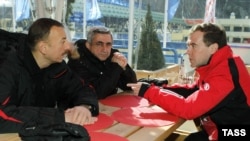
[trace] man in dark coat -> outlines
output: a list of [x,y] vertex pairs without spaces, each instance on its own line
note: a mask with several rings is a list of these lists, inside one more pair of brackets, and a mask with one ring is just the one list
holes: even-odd
[[89,31],[87,36],[87,40],[81,39],[76,41],[75,45],[77,46],[77,49],[72,53],[68,63],[69,67],[77,73],[84,81],[84,83],[87,83],[93,86],[99,99],[102,99],[106,97],[117,93],[119,87],[122,90],[131,90],[131,88],[126,86],[127,83],[132,83],[137,82],[136,75],[132,68],[128,65],[126,57],[121,53],[117,50],[112,48],[113,40],[112,34],[111,34],[110,30],[105,27],[92,27]]
[[0,133],[19,132],[23,125],[29,122],[35,122],[38,124],[49,124],[64,123],[66,122],[81,125],[94,123],[99,111],[98,106],[98,102],[93,89],[87,85],[83,84],[75,74],[68,67],[64,60],[65,55],[69,52],[71,45],[67,40],[64,28],[60,22],[47,18],[41,18],[34,22],[29,29],[28,35],[23,39],[23,43],[20,43],[17,51],[10,52],[6,59],[2,63],[0,69]]

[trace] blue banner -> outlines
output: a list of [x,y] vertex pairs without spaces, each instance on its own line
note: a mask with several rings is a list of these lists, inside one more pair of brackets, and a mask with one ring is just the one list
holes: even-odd
[[168,0],[168,21],[171,20],[174,16],[179,5],[180,1],[181,0]]
[[96,20],[100,18],[101,16],[101,14],[97,0],[87,0],[86,11],[87,11],[86,14],[87,15],[86,18],[87,21],[92,20]]
[[15,14],[15,19],[17,22],[22,20],[27,19],[30,17],[30,8],[29,1],[27,0],[15,0],[15,4],[16,10],[15,8],[16,12],[15,10],[16,16]]

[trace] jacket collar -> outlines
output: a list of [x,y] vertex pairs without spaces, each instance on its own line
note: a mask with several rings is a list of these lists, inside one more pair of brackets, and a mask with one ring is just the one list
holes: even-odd
[[65,74],[63,73],[67,72],[67,66],[64,60],[62,63],[58,63],[52,64],[48,67],[43,69],[40,69],[40,68],[37,64],[34,57],[33,56],[29,46],[26,42],[22,47],[21,45],[21,49],[20,49],[18,54],[25,67],[31,74],[32,75],[34,75],[42,73],[45,71],[48,71],[49,73],[49,77],[54,78],[59,76],[60,75]]
[[25,42],[24,44],[20,46],[20,50],[19,50],[18,54],[20,58],[23,62],[23,63],[27,69],[31,74],[35,74],[40,72],[41,70],[37,64],[31,52],[31,50],[28,44]]
[[229,59],[229,58],[233,57],[233,52],[230,46],[226,45],[228,46],[225,46],[221,48],[211,56],[210,60],[207,65],[199,67],[200,68],[196,68],[196,72],[197,70],[201,75],[201,73],[205,73],[208,70],[210,70],[210,68],[214,68],[215,67],[220,63],[225,60]]

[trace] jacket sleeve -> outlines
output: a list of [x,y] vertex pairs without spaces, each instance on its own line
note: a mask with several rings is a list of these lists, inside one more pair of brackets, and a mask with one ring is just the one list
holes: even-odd
[[[52,123],[65,122],[64,112],[64,108],[66,107],[84,104],[93,106],[91,110],[92,115],[97,115],[99,111],[98,110],[98,103],[97,98],[93,97],[94,93],[93,89],[87,86],[83,86],[80,80],[69,73],[61,79],[54,79],[48,83],[47,87],[54,86],[50,88],[57,90],[50,94],[53,94],[49,100],[55,98],[56,94],[62,96],[63,99],[58,98],[58,108],[55,108],[54,105],[50,106],[31,106],[33,101],[32,96],[28,97],[32,94],[31,87],[32,89],[32,83],[30,86],[29,78],[25,78],[28,81],[19,81],[21,76],[23,80],[24,79],[24,74],[20,74],[23,70],[18,68],[15,64],[10,62],[6,65],[4,61],[3,67],[0,70],[0,91],[1,89],[0,98],[0,132],[18,132],[22,125],[27,122],[45,123]],[[28,94],[25,100],[21,94]],[[60,104],[64,105],[61,108]],[[64,79],[67,81],[60,81]],[[68,102],[67,104],[63,102]],[[12,64],[14,65],[7,65]]]
[[74,73],[72,71],[67,65],[68,64],[64,63],[63,64],[62,68],[67,70],[65,74],[63,74],[62,78],[57,80],[57,81],[61,81],[61,83],[59,83],[58,88],[59,93],[66,96],[66,99],[65,97],[61,97],[60,101],[59,99],[58,107],[64,109],[75,106],[82,105],[87,105],[91,106],[91,109],[90,109],[93,116],[97,116],[99,113],[98,101],[96,96],[94,88],[85,83]]
[[[107,61],[108,63],[108,67],[107,65],[106,69],[100,77],[94,81],[92,81],[96,89],[99,100],[100,99],[104,98],[117,92],[117,88],[119,88],[123,90],[123,91],[130,90],[131,90],[131,88],[126,86],[128,82],[129,83],[136,83],[137,81],[136,75],[133,69],[127,64],[126,69],[124,70],[116,63],[111,62],[112,54],[115,52],[120,52],[116,49],[112,49],[111,51],[111,55]],[[104,82],[106,83],[103,83]]]
[[[175,84],[170,86],[166,85],[165,85],[161,88],[164,89],[172,91],[179,95],[180,95],[186,98],[187,97],[196,91],[199,90],[197,83],[196,81],[195,83],[191,85],[192,84]],[[143,83],[139,92],[139,96],[144,96],[144,95],[149,87],[152,86],[154,86],[154,84],[151,84]]]
[[[144,94],[139,93],[141,97],[142,96],[149,100],[151,102],[161,107],[167,111],[173,114],[183,118],[186,119],[194,119],[208,112],[212,109],[220,102],[224,99],[233,88],[232,82],[230,79],[226,80],[222,77],[216,77],[211,77],[204,86],[206,88],[198,88],[200,89],[195,91],[187,97],[186,98],[179,94],[173,91],[155,86],[151,86],[147,88]],[[220,85],[218,85],[218,82],[220,82]]]
[[127,65],[125,70],[121,73],[118,84],[118,87],[125,91],[126,90],[133,90],[129,87],[127,87],[127,83],[135,83],[137,82],[137,78],[135,73],[133,69],[128,65]]
[[[132,68],[128,65],[127,65],[125,70],[124,70],[116,63],[111,62],[111,58],[112,58],[114,52],[119,52],[119,51],[115,49],[111,49],[111,54],[105,62],[100,61],[95,64],[91,61],[93,58],[87,58],[87,55],[84,55],[84,51],[85,45],[86,40],[80,39],[81,40],[77,40],[75,44],[79,47],[78,50],[81,54],[81,58],[79,59],[70,59],[67,64],[75,73],[81,77],[84,82],[90,84],[88,85],[92,85],[95,89],[98,99],[102,99],[113,94],[117,93],[118,88],[122,89],[123,90],[131,90],[131,88],[126,86],[127,83],[131,82],[136,82],[137,80],[136,75]],[[106,65],[102,65],[103,62]]]
[[165,86],[162,88],[173,91],[174,92],[179,94],[180,95],[181,95],[186,98],[187,97],[199,89],[197,83],[196,81],[194,84],[175,84],[171,86]]
[[93,80],[91,82],[93,85],[95,87],[98,98],[98,99],[102,99],[113,94],[117,92],[117,90],[118,84],[121,78],[121,75],[124,70],[117,64],[115,63],[111,63],[109,67],[107,67],[107,68],[100,77]]
[[99,99],[101,99],[116,93],[117,92],[117,88],[119,88],[125,91],[126,90],[131,90],[131,88],[126,86],[127,83],[135,83],[137,82],[136,75],[132,68],[131,69],[129,65],[127,65],[125,70],[124,70],[116,63],[110,62],[109,66],[106,69],[100,77],[95,80],[92,81],[92,83],[96,89],[96,93],[97,93]]
[[61,109],[49,108],[43,108],[27,106],[24,105],[22,106],[18,104],[23,102],[19,95],[18,94],[17,90],[22,91],[19,87],[17,80],[19,79],[19,75],[20,69],[16,69],[15,63],[11,63],[14,65],[7,65],[10,63],[4,63],[0,70],[0,124],[0,133],[13,132],[18,132],[21,127],[22,127],[23,123],[29,122],[44,123],[53,123],[64,122],[64,111],[60,110]]
[[15,133],[20,131],[23,125],[29,122],[33,122],[37,124],[48,124],[63,123],[65,122],[64,117],[64,111],[59,109],[51,108],[33,107],[25,106],[21,106],[17,107],[14,105],[1,105],[0,108],[0,124],[1,128],[0,129],[0,133],[10,133],[15,132]]

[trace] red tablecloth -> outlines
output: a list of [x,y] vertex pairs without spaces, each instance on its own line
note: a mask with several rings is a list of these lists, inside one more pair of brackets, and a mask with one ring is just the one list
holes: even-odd
[[150,104],[150,102],[146,99],[138,96],[132,95],[118,95],[120,94],[116,95],[110,96],[104,99],[100,100],[99,100],[102,104],[110,106],[123,108],[128,107],[142,107],[149,106]]
[[111,117],[103,113],[101,113],[98,115],[98,119],[94,124],[84,125],[84,127],[89,131],[94,131],[106,128],[112,125],[114,121]]
[[163,126],[167,125],[172,124],[178,120],[178,117],[172,115],[160,108],[155,109],[148,107],[132,107],[128,108],[124,108],[116,111],[112,113],[111,117],[115,120],[119,122],[131,125],[140,126],[147,126],[152,127]]
[[89,132],[89,133],[91,140],[89,141],[128,141],[126,138],[116,135],[108,133],[98,132]]

